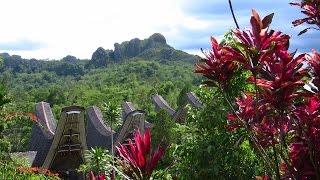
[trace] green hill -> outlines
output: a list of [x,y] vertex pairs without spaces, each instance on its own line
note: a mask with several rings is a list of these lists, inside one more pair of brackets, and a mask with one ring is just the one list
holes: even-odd
[[100,46],[92,55],[91,60],[85,59],[81,60],[73,56],[68,55],[60,60],[50,60],[24,59],[17,55],[10,55],[6,53],[0,54],[3,60],[3,63],[0,72],[10,71],[13,73],[36,73],[44,71],[53,72],[60,76],[66,76],[70,75],[75,76],[81,76],[88,72],[90,69],[103,68],[114,63],[119,63],[141,59],[151,61],[158,61],[161,63],[166,63],[175,61],[191,63],[195,62],[196,58],[195,56],[173,48],[167,44],[164,36],[158,33],[156,33],[146,39],[140,40],[136,38],[129,41],[122,42],[121,44],[115,43],[113,50],[106,50]]
[[132,101],[136,106],[153,114],[154,109],[150,99],[152,94],[161,94],[174,107],[176,107],[180,91],[184,88],[193,86],[199,84],[199,79],[193,72],[193,67],[196,57],[179,50],[176,50],[168,45],[165,38],[160,34],[154,34],[147,39],[141,40],[136,38],[119,44],[115,43],[115,50],[106,50],[100,47],[93,54],[91,60],[81,59],[69,55],[59,60],[50,60],[24,59],[17,55],[10,55],[6,53],[1,54],[3,60],[0,69],[0,80],[5,83],[8,89],[10,96],[13,101],[12,105],[16,110],[28,112],[33,111],[35,102],[44,101],[49,102],[57,115],[62,107],[74,104],[85,106],[96,105],[100,106],[105,102],[110,101],[120,105],[123,101]]

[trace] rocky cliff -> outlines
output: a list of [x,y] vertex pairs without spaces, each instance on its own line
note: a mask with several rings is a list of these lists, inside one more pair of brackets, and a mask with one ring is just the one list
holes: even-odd
[[89,64],[91,66],[97,67],[101,67],[105,66],[110,62],[117,62],[122,61],[128,59],[140,59],[162,61],[178,61],[195,62],[195,56],[189,54],[182,51],[177,50],[167,44],[165,37],[159,33],[155,33],[146,39],[142,40],[135,38],[129,41],[122,42],[121,44],[117,43],[114,44],[114,50],[105,49],[100,46],[93,54],[91,60]]

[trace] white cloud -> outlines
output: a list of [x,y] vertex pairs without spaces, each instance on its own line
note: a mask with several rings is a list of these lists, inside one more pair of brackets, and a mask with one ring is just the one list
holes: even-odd
[[186,15],[180,10],[178,2],[170,0],[137,0],[133,1],[127,0],[27,0],[6,0],[1,2],[1,9],[0,14],[2,25],[0,29],[0,43],[15,42],[23,40],[27,40],[39,43],[45,45],[41,48],[33,50],[6,50],[6,52],[18,54],[27,58],[54,58],[59,59],[69,54],[74,55],[80,58],[90,58],[94,50],[100,46],[107,48],[112,49],[115,42],[122,42],[137,37],[142,39],[147,37],[156,32],[162,33],[168,38],[173,37],[179,34],[178,27],[182,27],[192,30],[202,29],[209,26],[208,22],[197,19]]
[[[166,37],[169,44],[179,49],[186,50],[190,52],[209,46],[209,36],[221,36],[223,32],[235,26],[225,1],[223,5],[216,5],[217,3],[221,4],[222,0],[216,0],[212,1],[206,0],[121,0],[1,0],[1,6],[0,15],[2,25],[0,29],[0,44],[4,47],[9,47],[13,44],[22,44],[22,42],[32,42],[41,46],[34,48],[19,49],[14,47],[10,50],[0,50],[0,52],[6,52],[20,55],[25,58],[54,59],[59,59],[67,55],[73,55],[79,58],[91,58],[92,53],[100,46],[109,49],[113,49],[113,44],[117,42],[122,42],[136,37],[142,39],[146,38],[156,32],[162,33]],[[239,2],[236,7],[239,22],[241,26],[248,25],[248,21],[251,7],[247,7]],[[285,19],[290,23],[286,16],[276,16],[277,24],[281,24],[282,20]],[[255,3],[262,10],[267,0],[262,3]],[[188,5],[199,11],[193,12],[188,12]],[[287,15],[287,10],[281,10],[280,15]],[[248,9],[248,14],[242,15],[243,9]],[[284,2],[283,8],[291,8]]]

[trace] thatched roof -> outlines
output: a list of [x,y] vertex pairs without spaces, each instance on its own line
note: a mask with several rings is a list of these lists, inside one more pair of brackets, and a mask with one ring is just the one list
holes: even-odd
[[138,129],[143,132],[145,127],[145,112],[140,110],[135,110],[127,115],[125,118],[125,120],[122,125],[119,132],[117,132],[115,140],[115,145],[118,145],[116,144],[121,143],[127,139],[129,134],[131,134],[133,130]]
[[93,107],[89,107],[86,111],[87,123],[86,127],[87,131],[87,137],[86,135],[87,140],[87,144],[88,148],[97,147],[101,147],[109,149],[111,148],[111,134],[116,132],[110,130],[112,129],[104,123],[103,117],[101,112],[99,108],[95,106],[91,106]]
[[[136,110],[136,109],[133,104],[134,103],[130,102],[127,101],[123,103],[122,110],[123,108],[122,115],[122,119],[125,120],[125,119],[129,113],[130,113]],[[150,128],[152,127],[152,123],[150,123],[147,121],[145,121],[145,128]]]
[[54,117],[49,104],[45,102],[41,102],[37,104],[36,103],[36,107],[35,111],[37,118],[37,123],[34,124],[32,128],[30,141],[29,144],[29,151],[37,151],[37,153],[35,157],[32,165],[37,167],[42,165],[49,150],[54,136],[54,134],[56,127],[56,122],[54,119]]
[[173,117],[174,121],[179,123],[183,123],[185,120],[187,113],[187,108],[185,107],[180,107],[176,112]]
[[148,128],[149,128],[149,129],[153,127],[152,123],[151,123],[147,121],[145,121],[145,129]]
[[[187,111],[186,104],[182,106],[178,108],[178,109],[174,115],[173,118],[176,122],[180,123],[184,122],[187,115]],[[187,100],[190,105],[194,107],[199,108],[203,107],[203,105],[199,98],[192,92],[187,92],[189,93],[186,93]]]
[[194,107],[199,108],[203,107],[203,105],[199,98],[192,92],[188,92],[190,93],[186,93],[187,99],[190,104]]
[[[118,143],[122,143],[128,139],[131,135],[133,130],[138,129],[143,132],[145,128],[151,128],[153,125],[145,120],[145,112],[141,110],[136,110],[131,102],[125,102],[123,105],[123,124],[116,134],[109,126],[104,123],[103,116],[99,108],[95,106],[90,107],[85,111],[83,107],[75,106],[66,107],[62,109],[60,122],[56,125],[49,103],[41,102],[36,105],[36,114],[38,118],[38,122],[33,125],[29,150],[37,152],[33,162],[33,166],[48,168],[55,171],[63,171],[67,168],[76,168],[82,161],[83,153],[87,148],[96,147],[111,148],[111,135],[114,134],[114,146]],[[174,118],[180,120],[184,115],[184,111],[179,109],[177,112],[169,106],[167,102],[159,95],[154,95],[152,98],[157,110],[164,109]]]
[[169,106],[169,104],[165,101],[163,97],[157,94],[152,96],[152,100],[155,106],[156,111],[161,111],[159,110],[164,109],[172,116],[175,114],[175,110]]
[[122,108],[122,119],[125,120],[125,118],[127,115],[135,110],[136,110],[136,109],[132,103],[131,102],[127,102],[127,101],[123,103]]

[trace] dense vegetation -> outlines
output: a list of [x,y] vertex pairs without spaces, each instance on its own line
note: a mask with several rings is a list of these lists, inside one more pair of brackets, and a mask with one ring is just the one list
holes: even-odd
[[[105,50],[99,47],[93,54],[91,60],[80,60],[72,56],[67,56],[60,61],[52,60],[48,61],[31,59],[23,59],[19,56],[13,55],[11,56],[5,53],[1,54],[2,60],[0,71],[1,73],[0,79],[8,87],[12,100],[19,110],[26,111],[32,111],[34,102],[45,101],[51,104],[57,114],[62,106],[74,104],[82,105],[86,107],[90,105],[101,105],[102,102],[111,101],[119,104],[126,100],[131,101],[139,107],[148,111],[152,111],[150,98],[152,94],[158,93],[162,95],[175,107],[176,105],[176,98],[182,88],[193,84],[197,84],[198,80],[192,73],[192,64],[189,62],[195,62],[195,57],[186,53],[174,49],[166,44],[165,38],[160,34],[154,34],[150,38],[143,40],[134,39],[130,41],[119,44],[115,44],[115,50]],[[121,56],[115,59],[113,54],[121,54]]]
[[131,101],[140,108],[152,112],[153,108],[151,104],[151,95],[157,93],[163,95],[175,108],[176,104],[176,98],[183,87],[199,82],[198,78],[194,77],[192,73],[192,65],[181,62],[162,64],[151,61],[141,60],[118,64],[113,64],[106,68],[100,69],[93,69],[81,77],[67,76],[60,76],[53,72],[44,71],[30,74],[26,73],[6,74],[1,77],[8,78],[7,85],[10,90],[10,94],[18,109],[26,111],[32,111],[35,102],[45,101],[51,104],[56,113],[64,106],[75,104],[81,105],[87,107],[91,105],[96,105],[100,106],[103,102],[111,101],[120,105],[124,101]]
[[[1,71],[0,80],[6,87],[8,93],[7,97],[12,101],[6,108],[8,112],[15,112],[24,113],[33,112],[35,103],[42,101],[50,103],[57,119],[59,119],[61,108],[67,106],[75,104],[86,107],[95,105],[103,109],[103,105],[107,102],[115,104],[119,106],[125,101],[131,101],[137,108],[142,109],[148,112],[149,120],[152,121],[155,111],[151,99],[152,94],[161,94],[175,109],[177,106],[177,98],[184,87],[195,87],[194,85],[200,83],[200,78],[195,76],[192,71],[194,65],[187,61],[194,56],[175,50],[166,44],[163,35],[156,34],[147,39],[141,41],[133,40],[145,44],[152,44],[144,47],[149,52],[156,52],[160,51],[164,48],[170,48],[177,59],[172,61],[170,54],[165,58],[158,54],[148,54],[145,50],[133,57],[128,55],[129,50],[122,52],[126,59],[122,59],[118,61],[109,62],[110,58],[101,55],[101,48],[94,52],[91,60],[80,60],[72,56],[68,56],[59,61],[49,61],[30,59],[23,59],[19,56],[14,55],[2,54]],[[27,150],[27,145],[32,122],[20,120],[22,123],[14,124],[20,132],[14,135],[18,134],[23,131],[24,136],[21,136],[21,143],[15,143],[14,151],[18,151]],[[98,58],[101,63],[103,61],[109,65],[91,66],[93,61],[97,61]],[[121,44],[122,49],[128,49],[128,41]],[[142,59],[141,53],[151,58],[147,60]],[[189,59],[184,60],[185,56]]]
[[[194,65],[190,61],[196,57],[174,49],[166,44],[164,37],[160,34],[156,34],[142,41],[135,39],[117,46],[121,47],[122,58],[117,60],[109,57],[109,55],[104,52],[109,51],[99,47],[93,54],[91,60],[80,60],[72,56],[67,56],[60,60],[46,60],[24,59],[17,55],[1,54],[0,74],[0,81],[5,86],[1,87],[2,96],[9,100],[3,101],[6,105],[4,111],[6,115],[2,118],[5,120],[3,132],[5,138],[1,139],[1,152],[8,152],[27,151],[31,130],[33,123],[28,115],[29,112],[34,112],[35,103],[42,101],[50,103],[57,120],[59,119],[61,108],[67,106],[75,104],[86,107],[95,105],[105,110],[104,103],[113,104],[119,107],[125,101],[132,101],[136,107],[147,111],[149,121],[152,121],[155,115],[155,111],[151,99],[152,94],[161,94],[173,107],[177,107],[177,98],[181,90],[185,87],[193,87],[200,82],[200,78],[194,77],[192,70]],[[134,46],[143,46],[142,50],[134,55],[130,54],[132,46],[132,41],[139,43]],[[14,163],[4,165],[8,168],[14,168]],[[110,120],[106,118],[107,124]],[[148,60],[143,58],[148,56]],[[26,171],[33,171],[29,169]]]
[[[27,150],[30,131],[34,118],[31,113],[36,102],[45,101],[50,103],[57,118],[61,107],[75,104],[87,107],[95,104],[103,110],[107,123],[116,121],[119,116],[119,107],[123,101],[132,101],[138,108],[146,110],[148,120],[154,125],[143,132],[135,131],[131,140],[126,144],[117,145],[118,156],[114,157],[106,150],[100,148],[89,150],[85,156],[85,163],[78,169],[88,174],[89,179],[107,179],[116,174],[116,178],[151,179],[224,179],[320,179],[319,143],[320,129],[320,103],[319,96],[320,54],[315,51],[311,53],[296,55],[288,51],[290,36],[270,29],[273,13],[262,19],[254,9],[250,20],[251,29],[243,31],[238,28],[226,34],[225,38],[219,43],[212,36],[211,41],[212,49],[196,66],[195,71],[204,76],[203,86],[198,86],[203,79],[194,75],[191,61],[195,57],[169,47],[161,34],[155,34],[144,40],[135,39],[115,45],[114,51],[99,48],[94,52],[91,60],[80,60],[72,56],[68,56],[59,61],[25,60],[18,56],[2,54],[1,77],[0,98],[1,121],[0,132],[0,175],[4,175],[4,171],[9,169],[10,177],[33,178],[56,178],[54,174],[43,170],[27,168],[7,153]],[[203,102],[203,108],[195,108],[188,105],[185,121],[179,123],[173,121],[166,111],[155,112],[150,97],[154,94],[161,94],[174,108],[185,105],[184,93],[193,90]],[[308,0],[292,4],[300,6],[307,17],[293,22],[295,26],[304,23],[319,26],[319,1]],[[308,27],[300,35],[308,31]]]

